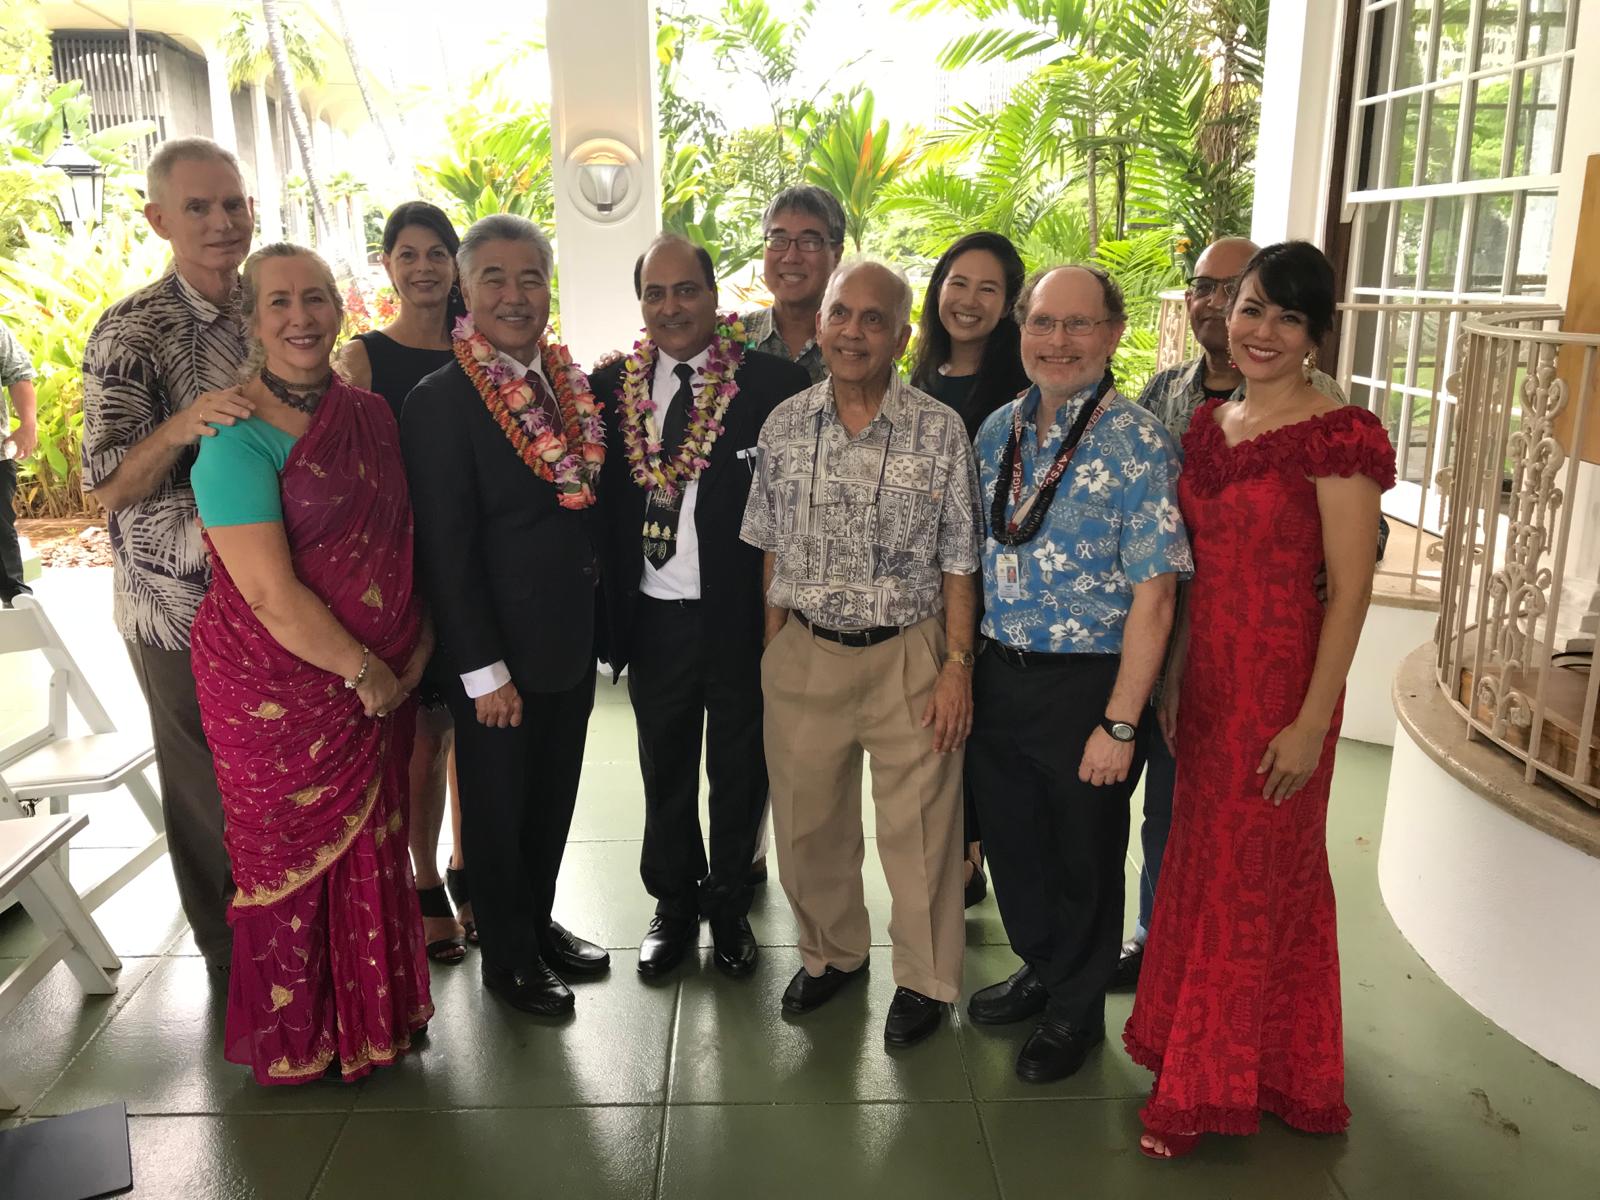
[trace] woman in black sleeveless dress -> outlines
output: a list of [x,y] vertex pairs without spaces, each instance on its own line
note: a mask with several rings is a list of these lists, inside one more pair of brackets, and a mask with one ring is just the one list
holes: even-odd
[[[465,310],[457,283],[455,257],[460,241],[446,214],[431,204],[413,200],[393,210],[384,228],[382,262],[399,298],[399,317],[385,329],[359,334],[341,349],[339,369],[352,384],[385,397],[398,421],[406,396],[423,377],[452,362],[451,328]],[[459,799],[454,777],[453,733],[448,711],[424,680],[411,768],[410,853],[423,916],[429,958],[446,964],[463,960],[467,941],[477,941],[471,918],[459,828]],[[452,859],[444,880],[439,876],[437,855],[446,798],[447,775],[453,834]],[[451,897],[460,911],[452,911]]]
[[[946,250],[936,264],[924,298],[911,377],[911,384],[956,410],[973,440],[986,417],[1029,386],[1020,357],[1020,329],[1011,314],[1025,279],[1025,266],[1010,240],[991,231],[963,235]],[[967,843],[966,905],[971,906],[982,899],[988,890],[982,868],[981,837],[970,783],[965,787],[965,835]]]

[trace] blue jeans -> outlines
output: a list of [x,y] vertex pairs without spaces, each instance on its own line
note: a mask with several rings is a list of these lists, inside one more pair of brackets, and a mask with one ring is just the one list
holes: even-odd
[[1140,834],[1144,860],[1140,878],[1140,901],[1136,938],[1142,942],[1149,931],[1158,879],[1171,824],[1176,765],[1175,760],[1158,728],[1149,739],[1144,778],[1144,809]]

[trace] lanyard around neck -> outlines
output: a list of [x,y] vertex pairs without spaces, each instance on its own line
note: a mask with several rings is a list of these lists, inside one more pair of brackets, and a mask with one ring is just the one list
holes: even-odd
[[[991,531],[996,541],[1006,545],[1017,545],[1030,541],[1037,533],[1053,501],[1060,480],[1069,466],[1078,446],[1108,406],[1107,398],[1115,395],[1113,379],[1108,370],[1090,397],[1086,398],[1044,479],[1025,505],[1021,501],[1023,468],[1022,464],[1023,404],[1019,402],[1014,411],[1008,443],[1000,465],[991,512]],[[1012,511],[1008,517],[1005,512],[1008,497]]]

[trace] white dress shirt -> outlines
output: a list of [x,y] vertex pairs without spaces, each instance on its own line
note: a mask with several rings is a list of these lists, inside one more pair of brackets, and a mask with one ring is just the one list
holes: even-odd
[[[467,696],[473,700],[489,694],[511,682],[510,670],[502,659],[487,666],[463,673],[460,677]],[[543,370],[542,363],[537,355],[531,364],[525,364],[502,352],[498,352],[499,360],[512,367],[521,375],[526,375],[531,369],[549,386],[549,381]],[[554,395],[553,386],[549,394]]]
[[[698,483],[696,479],[685,487],[676,527],[676,550],[664,566],[658,569],[645,558],[640,588],[643,593],[656,599],[675,600],[699,600],[701,592],[700,566],[698,556],[698,540],[694,517]],[[659,441],[680,382],[674,372],[680,361],[659,350],[652,388],[652,398],[656,407],[654,414],[648,415],[653,439]],[[687,362],[694,372],[690,385],[698,387],[709,352],[709,346]]]

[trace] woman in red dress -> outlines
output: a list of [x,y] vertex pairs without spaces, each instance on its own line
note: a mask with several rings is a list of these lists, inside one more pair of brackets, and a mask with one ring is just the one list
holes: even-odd
[[[1185,463],[1178,490],[1196,561],[1160,718],[1178,763],[1172,830],[1133,1013],[1123,1036],[1131,1057],[1158,1076],[1142,1117],[1141,1151],[1159,1159],[1188,1154],[1203,1133],[1251,1134],[1265,1110],[1304,1132],[1339,1132],[1347,1127],[1335,903],[1326,850],[1326,816],[1346,678],[1370,599],[1381,492],[1395,483],[1395,455],[1377,416],[1321,396],[1306,380],[1304,365],[1334,317],[1334,275],[1324,255],[1306,242],[1265,247],[1244,269],[1228,320],[1231,353],[1245,379],[1242,398],[1202,404],[1184,440]],[[1315,579],[1326,565],[1327,604],[1319,602]]]

